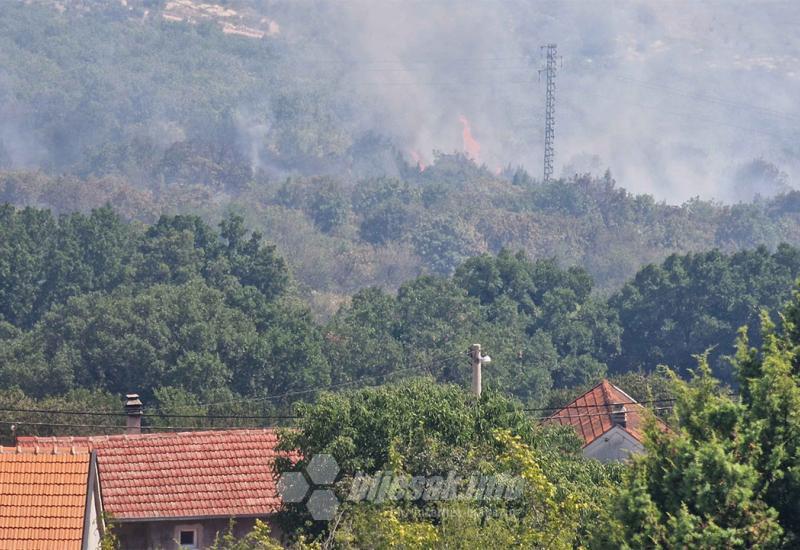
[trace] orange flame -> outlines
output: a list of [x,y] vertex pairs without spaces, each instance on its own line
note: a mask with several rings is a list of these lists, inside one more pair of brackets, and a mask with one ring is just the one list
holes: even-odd
[[420,172],[424,172],[427,167],[427,165],[417,150],[411,149],[409,153],[413,161],[416,165]]
[[473,160],[477,161],[480,157],[481,146],[479,142],[474,138],[472,134],[469,120],[464,115],[460,115],[459,120],[462,125],[462,131],[463,149]]

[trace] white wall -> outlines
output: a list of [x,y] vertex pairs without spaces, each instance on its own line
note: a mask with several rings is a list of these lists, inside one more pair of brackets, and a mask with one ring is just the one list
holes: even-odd
[[602,462],[619,461],[627,460],[631,454],[638,454],[643,452],[643,446],[625,430],[619,426],[615,426],[607,432],[588,445],[583,450],[583,454],[588,458],[593,458]]

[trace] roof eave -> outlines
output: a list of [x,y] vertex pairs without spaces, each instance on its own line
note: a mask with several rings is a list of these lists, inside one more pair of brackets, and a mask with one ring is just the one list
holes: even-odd
[[231,514],[209,515],[177,516],[134,517],[125,517],[113,516],[113,521],[120,524],[125,523],[141,523],[158,522],[181,521],[190,521],[220,519],[245,518],[261,518],[273,516],[281,513],[281,510],[254,514]]

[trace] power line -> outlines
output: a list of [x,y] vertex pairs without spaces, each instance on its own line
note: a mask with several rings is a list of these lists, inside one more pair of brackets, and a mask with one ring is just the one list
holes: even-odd
[[[300,417],[296,415],[195,415],[173,414],[162,412],[158,414],[151,414],[147,413],[141,416],[145,418],[161,418],[165,417],[172,418],[218,419],[256,419],[261,420],[284,419],[295,419]],[[123,412],[99,412],[87,411],[40,409],[14,408],[0,408],[0,413],[4,412],[46,414],[67,415],[81,415],[115,417],[128,417],[127,413]]]
[[[213,415],[191,414],[176,414],[165,412],[145,413],[142,418],[172,418],[244,420],[274,420],[297,419],[302,417],[299,415]],[[67,415],[81,415],[115,417],[123,418],[129,416],[124,412],[99,412],[80,410],[40,409],[1,407],[0,412],[44,414]],[[608,407],[614,405],[654,404],[658,403],[675,402],[676,398],[665,398],[652,400],[616,402],[611,404],[583,405],[576,404],[559,407],[525,407],[523,411],[530,412],[556,411],[564,409],[583,408],[595,408]],[[318,387],[312,391],[319,391]],[[416,366],[415,370],[421,368]]]
[[662,399],[658,399],[638,401],[618,401],[613,403],[590,405],[578,405],[578,404],[559,407],[524,408],[525,411],[540,411],[557,410],[577,408],[592,408],[609,407],[615,405],[651,404],[676,401],[676,398],[666,398]]
[[664,92],[691,99],[702,101],[733,108],[745,108],[760,111],[765,114],[772,116],[784,118],[793,118],[800,121],[800,116],[766,107],[758,106],[736,100],[708,94],[696,93],[687,91],[657,82],[640,80],[623,75],[619,75],[612,78],[628,83]]
[[[394,81],[382,81],[378,80],[366,81],[352,81],[345,84],[344,87],[350,90],[357,90],[359,86],[391,86],[396,87],[411,86],[452,87],[462,89],[466,87],[475,86],[486,84],[519,85],[527,85],[536,83],[538,81],[528,78],[522,78],[511,80],[500,80],[494,79],[490,80],[460,80],[456,79],[433,81],[416,80]],[[475,93],[474,90],[468,90],[471,95]]]
[[47,414],[79,415],[100,416],[112,416],[123,417],[128,416],[123,412],[99,412],[85,411],[63,410],[40,409],[14,408],[5,407],[0,408],[0,412],[34,413]]
[[369,379],[380,379],[389,377],[400,373],[425,370],[431,373],[431,368],[447,361],[462,357],[462,353],[451,356],[447,356],[431,362],[425,365],[420,365],[396,370],[382,374],[368,375],[352,380],[326,386],[322,386],[303,390],[298,390],[270,396],[247,398],[242,398],[225,401],[191,404],[177,407],[177,409],[184,409],[192,407],[216,406],[221,405],[259,402],[268,401],[299,395],[306,395],[310,393],[326,391],[343,387],[354,385]]
[[[693,121],[702,122],[718,126],[725,126],[745,131],[751,133],[759,134],[781,140],[793,139],[793,136],[767,131],[763,129],[749,126],[745,126],[699,115],[695,113],[677,111],[666,109],[659,105],[646,103],[628,99],[625,102],[629,105],[635,105],[644,109],[654,111],[662,115],[667,115],[690,119]],[[535,118],[519,118],[516,122],[525,122],[529,121],[532,124],[515,124],[514,127],[524,129],[531,129],[536,127],[532,122],[539,120]],[[607,99],[611,96],[597,93],[585,93],[584,96],[591,96],[600,99]]]
[[[105,429],[126,430],[126,426],[120,425],[84,424],[62,423],[38,422],[16,421],[0,421],[0,425],[23,426],[54,427],[86,428],[99,429]],[[217,427],[199,426],[178,426],[170,425],[168,426],[141,426],[141,430],[197,431],[212,430],[239,430],[252,429],[275,428],[282,427],[277,425],[265,426],[221,426]]]
[[[800,116],[768,107],[754,105],[742,101],[713,94],[694,92],[668,85],[655,81],[638,79],[624,74],[613,76],[611,78],[627,83],[660,91],[683,97],[730,107],[751,109],[773,116],[785,118],[794,118],[800,120]],[[530,55],[503,57],[465,57],[445,59],[409,60],[383,60],[363,61],[359,67],[358,72],[369,73],[414,72],[408,66],[446,65],[452,66],[454,62],[459,61],[476,64],[491,62],[518,62],[531,61]],[[525,71],[521,63],[517,63],[511,66],[506,65],[483,67],[470,67],[470,73],[480,72],[511,71]],[[362,68],[366,65],[396,65],[398,68]]]
[[[384,378],[401,372],[416,371],[423,369],[430,371],[430,367],[459,356],[445,357],[426,366],[417,366],[377,375],[370,375],[342,383],[270,396],[255,398],[248,398],[226,402],[208,403],[181,406],[180,408],[207,406],[255,401],[270,400],[288,396],[324,391],[358,383],[367,379]],[[159,412],[142,414],[143,418],[171,418],[204,419],[216,420],[220,419],[231,420],[281,420],[302,418],[298,415],[221,415],[179,414],[171,413],[158,409],[154,409]],[[123,418],[129,416],[124,412],[95,411],[77,410],[49,409],[0,407],[0,412],[17,413],[93,416],[114,417]],[[67,424],[73,426],[91,427],[100,425],[90,425]]]
[[298,415],[189,415],[164,413],[162,414],[144,414],[143,418],[163,418],[161,417],[173,418],[211,419],[254,419],[258,420],[289,419],[297,419],[302,417]]
[[[602,413],[581,413],[574,415],[556,415],[536,417],[529,417],[530,419],[535,420],[553,420],[581,418],[603,416],[609,416],[613,413],[609,412]],[[647,410],[656,411],[661,411],[672,410],[672,407],[654,407]]]

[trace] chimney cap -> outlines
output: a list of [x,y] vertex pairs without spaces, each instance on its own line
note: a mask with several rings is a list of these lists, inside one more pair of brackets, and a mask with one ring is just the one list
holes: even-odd
[[126,395],[126,401],[125,406],[126,412],[130,415],[142,415],[142,403],[137,393],[131,393]]
[[627,414],[628,410],[623,403],[612,403],[612,409],[611,416],[612,424],[620,426],[624,428],[627,427]]

